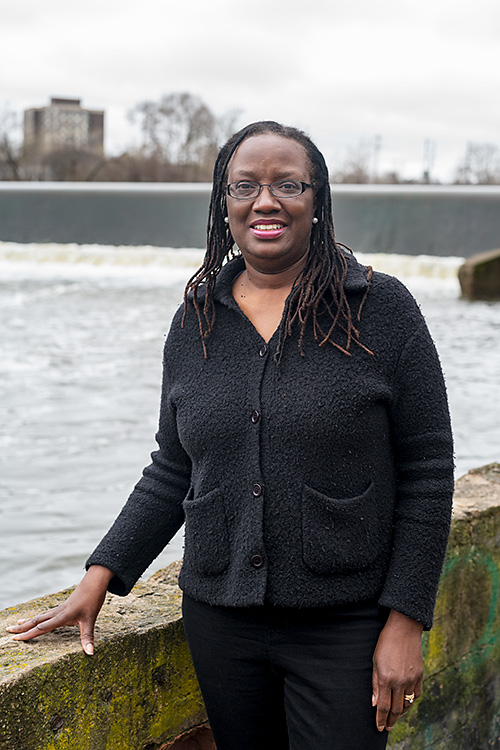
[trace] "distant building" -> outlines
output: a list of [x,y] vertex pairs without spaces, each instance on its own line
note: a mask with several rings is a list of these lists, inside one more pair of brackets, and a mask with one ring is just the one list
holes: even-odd
[[24,145],[27,152],[41,156],[57,151],[66,150],[73,150],[89,152],[98,155],[103,155],[104,119],[104,112],[100,110],[88,110],[81,107],[81,99],[51,98],[50,105],[39,108],[32,108],[25,111],[24,116]]

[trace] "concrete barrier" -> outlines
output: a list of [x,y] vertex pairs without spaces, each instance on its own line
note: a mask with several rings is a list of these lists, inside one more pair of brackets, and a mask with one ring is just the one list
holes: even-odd
[[460,266],[458,274],[463,298],[474,300],[500,300],[500,248],[487,252],[476,254],[469,258]]
[[[89,658],[82,654],[76,629],[66,628],[27,644],[12,641],[4,628],[18,619],[56,604],[67,596],[67,591],[0,611],[0,750],[189,750],[214,748],[183,633],[180,612],[180,592],[176,584],[179,562],[138,584],[127,599],[108,596],[98,621],[95,657]],[[433,630],[424,636],[425,672],[424,695],[390,733],[389,747],[395,750],[500,750],[500,463],[469,472],[457,482],[453,523],[448,553],[442,577]]]
[[425,678],[423,695],[414,708],[392,731],[389,746],[395,750],[498,750],[500,746],[500,613],[499,609],[500,555],[500,464],[494,464],[470,472],[457,482],[454,503],[454,516],[447,556],[441,580],[433,630],[424,635]]

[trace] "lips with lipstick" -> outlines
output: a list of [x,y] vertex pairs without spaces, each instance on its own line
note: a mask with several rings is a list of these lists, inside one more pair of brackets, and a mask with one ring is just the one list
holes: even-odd
[[261,239],[275,239],[283,234],[286,228],[286,224],[280,221],[275,220],[265,220],[261,219],[253,222],[250,226],[252,233],[257,237]]

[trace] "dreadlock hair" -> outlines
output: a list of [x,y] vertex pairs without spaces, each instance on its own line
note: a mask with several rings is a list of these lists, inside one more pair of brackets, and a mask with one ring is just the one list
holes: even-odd
[[[344,250],[351,252],[348,247],[336,242],[335,238],[328,170],[323,155],[309,137],[303,131],[271,121],[260,121],[248,125],[233,135],[221,149],[215,162],[207,228],[207,249],[202,265],[187,283],[184,295],[183,325],[191,301],[196,312],[204,354],[207,358],[206,340],[214,329],[215,311],[213,296],[216,278],[226,260],[237,255],[230,229],[224,218],[227,214],[227,172],[230,161],[239,145],[249,137],[264,134],[274,134],[294,140],[304,147],[311,169],[311,182],[314,193],[318,223],[312,225],[309,249],[306,265],[296,281],[289,296],[283,325],[275,357],[279,365],[285,339],[291,335],[293,324],[299,327],[299,350],[303,356],[302,344],[308,320],[312,319],[314,337],[319,346],[329,343],[348,356],[353,343],[372,354],[359,340],[359,333],[353,321],[353,314],[345,293],[347,262]],[[354,319],[358,322],[370,286],[372,271],[369,267],[367,276],[368,286]],[[331,338],[335,328],[346,334],[343,347]],[[202,308],[197,295],[201,284],[206,285]]]

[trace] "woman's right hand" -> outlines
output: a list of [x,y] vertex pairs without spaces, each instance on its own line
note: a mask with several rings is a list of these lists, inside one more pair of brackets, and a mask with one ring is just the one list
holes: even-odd
[[31,618],[18,621],[18,624],[7,628],[8,632],[15,634],[13,640],[26,641],[66,625],[79,625],[82,647],[86,654],[90,655],[94,654],[94,625],[105,598],[109,582],[114,575],[108,568],[97,565],[92,565],[82,580],[68,598],[57,606]]

